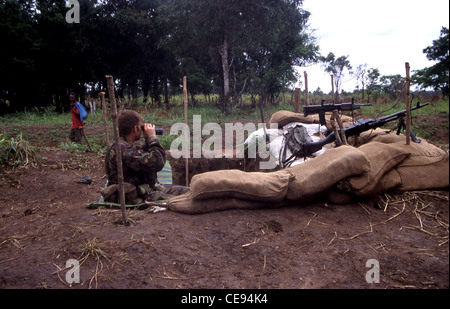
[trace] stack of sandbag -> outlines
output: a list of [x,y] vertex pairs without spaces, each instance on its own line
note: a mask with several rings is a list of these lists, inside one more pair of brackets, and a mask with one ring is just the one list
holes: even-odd
[[291,168],[269,173],[257,172],[252,173],[235,170],[214,171],[196,175],[191,180],[191,192],[168,200],[168,208],[177,212],[196,214],[228,209],[252,209],[264,207],[278,207],[296,203],[305,203],[323,196],[323,192],[330,190],[337,182],[348,177],[365,173],[369,171],[370,165],[365,155],[356,148],[349,146],[343,146],[338,148],[330,149],[322,155],[305,163]]
[[[399,192],[421,190],[445,189],[449,187],[449,157],[446,152],[422,139],[421,143],[405,144],[406,137],[381,129],[375,129],[361,134],[355,147],[351,146],[344,146],[329,149],[319,156],[296,166],[279,171],[266,173],[248,173],[237,170],[228,170],[216,171],[195,175],[191,182],[191,192],[168,200],[168,208],[180,213],[197,214],[228,209],[253,209],[265,207],[277,207],[310,202],[320,198],[327,198],[329,202],[345,204],[356,198],[366,198],[393,191]],[[293,122],[310,123],[319,123],[318,115],[305,117],[301,114],[280,110],[271,116],[270,124],[277,124],[280,129]],[[352,123],[351,118],[346,116],[342,117],[345,127]],[[330,116],[326,118],[328,125]]]
[[410,145],[405,145],[406,137],[403,135],[399,135],[380,129],[372,131],[364,132],[359,139],[366,142],[357,148],[365,154],[371,164],[370,170],[362,175],[343,180],[337,185],[340,189],[358,197],[368,197],[375,196],[381,193],[394,191],[399,192],[423,190],[437,190],[449,188],[449,157],[447,152],[429,143],[423,138],[419,144],[411,141]]

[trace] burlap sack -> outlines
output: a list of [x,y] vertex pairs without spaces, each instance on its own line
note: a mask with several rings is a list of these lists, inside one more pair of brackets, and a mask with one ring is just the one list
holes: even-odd
[[[366,152],[372,165],[372,174],[378,169],[378,175],[385,173],[382,178],[367,175],[373,180],[371,185],[363,187],[362,177],[358,178],[354,177],[352,181],[351,189],[354,194],[361,196],[377,195],[383,192],[394,190],[402,192],[406,191],[421,190],[444,189],[449,187],[449,163],[448,154],[443,150],[429,143],[425,139],[421,138],[421,143],[416,143],[411,141],[410,145],[406,145],[406,137],[402,134],[398,135],[394,133],[381,129],[377,129],[372,132],[368,131],[361,134],[361,140],[369,143],[357,148]],[[408,156],[401,161],[402,154],[408,154]],[[390,164],[395,171],[388,171]],[[380,151],[372,149],[380,146]],[[368,153],[373,151],[372,156]],[[374,144],[378,146],[370,146]]]
[[[309,115],[305,117],[303,114],[293,112],[285,110],[281,110],[274,113],[270,119],[268,124],[278,124],[278,128],[282,129],[281,128],[290,123],[296,122],[300,122],[306,124],[320,124],[320,119],[318,114]],[[341,115],[340,117],[343,123],[343,126],[346,127],[353,124],[353,119],[346,115]],[[333,131],[330,121],[332,114],[328,112],[325,114],[326,126],[329,132]]]
[[188,192],[188,193],[169,199],[167,203],[169,210],[176,212],[188,214],[201,214],[215,211],[219,211],[231,209],[246,209],[248,210],[262,208],[275,208],[287,206],[292,204],[292,201],[285,200],[278,202],[266,202],[233,198],[224,198],[198,199],[192,198],[192,192]]
[[401,184],[397,191],[430,190],[437,190],[449,188],[449,156],[445,151],[432,144],[428,143],[424,138],[421,143],[412,143],[406,146],[403,142],[395,144],[404,149],[410,152],[411,156],[395,167],[401,178]]
[[305,117],[303,114],[291,112],[291,111],[284,110],[280,110],[280,111],[275,112],[271,117],[269,121],[269,125],[273,124],[277,124],[280,129],[286,125],[293,122],[299,122],[307,124],[311,124],[314,123],[314,118],[310,116]]
[[[380,143],[381,142],[371,142],[358,148],[362,152],[364,153],[370,162],[370,171],[358,176],[353,176],[340,182],[346,182],[347,182],[347,190],[353,194],[360,196],[370,196],[379,191],[378,184],[385,174],[387,173],[411,155],[407,150],[406,150],[396,145]],[[339,185],[343,187],[342,183]]]
[[373,130],[369,130],[361,133],[357,138],[356,146],[358,147],[364,144],[371,142],[379,142],[387,144],[401,142],[406,142],[406,137],[402,134],[397,135],[395,132],[380,128],[378,128]]
[[296,177],[290,182],[286,198],[290,200],[294,200],[303,201],[307,199],[310,200],[320,196],[331,188],[341,180],[351,176],[364,174],[370,170],[370,163],[364,153],[351,146],[341,146],[341,147],[330,149],[319,156],[302,164],[287,169]]
[[251,173],[238,170],[220,170],[194,175],[191,181],[192,198],[200,200],[214,198],[236,198],[261,201],[279,201],[283,200],[287,192],[289,183],[293,176],[289,171],[283,170],[269,173],[255,172]]

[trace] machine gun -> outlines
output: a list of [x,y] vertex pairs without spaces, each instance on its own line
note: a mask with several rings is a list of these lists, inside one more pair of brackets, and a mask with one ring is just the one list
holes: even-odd
[[371,106],[371,104],[354,104],[354,99],[352,99],[352,102],[339,104],[324,104],[325,100],[322,100],[321,105],[316,105],[304,106],[303,109],[304,115],[305,117],[312,114],[319,114],[319,120],[321,125],[326,125],[325,114],[325,112],[331,112],[335,110],[348,111],[352,111],[358,109],[359,109],[364,106]]
[[[368,130],[375,129],[395,120],[399,120],[397,128],[397,134],[399,134],[401,129],[404,128],[405,124],[404,118],[406,115],[406,110],[402,110],[402,111],[383,117],[376,119],[359,119],[354,124],[344,128],[344,132],[346,137],[357,135]],[[297,144],[295,148],[291,150],[294,157],[307,157],[320,150],[323,146],[337,140],[334,132],[332,132],[323,140],[316,142],[307,142],[311,140],[306,137],[301,139],[297,138]],[[418,102],[417,106],[411,108],[411,111],[429,105],[429,103],[419,104]],[[412,132],[410,132],[413,141],[420,144],[420,140],[417,139]],[[304,142],[299,142],[300,140]]]

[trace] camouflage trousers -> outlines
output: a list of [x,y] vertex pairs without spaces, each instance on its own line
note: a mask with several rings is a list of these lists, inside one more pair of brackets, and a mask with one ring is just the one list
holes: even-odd
[[[148,184],[140,185],[136,187],[129,183],[124,183],[124,190],[125,194],[126,204],[131,205],[139,204],[145,202],[143,201],[152,202],[166,200],[173,197],[189,192],[190,188],[185,186],[173,185],[157,185],[152,189]],[[102,189],[101,193],[103,197],[105,202],[119,203],[118,185],[114,184]]]
[[145,201],[151,202],[152,201],[166,200],[173,197],[180,195],[181,195],[190,191],[190,188],[185,186],[164,184],[162,185],[156,185],[153,190],[147,191],[145,197]]

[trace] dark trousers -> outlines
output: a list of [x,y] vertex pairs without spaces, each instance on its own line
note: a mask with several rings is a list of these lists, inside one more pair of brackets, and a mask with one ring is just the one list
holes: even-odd
[[76,129],[71,129],[70,132],[69,137],[72,142],[82,143],[82,138],[83,134],[82,130],[84,129],[80,128],[74,128]]

